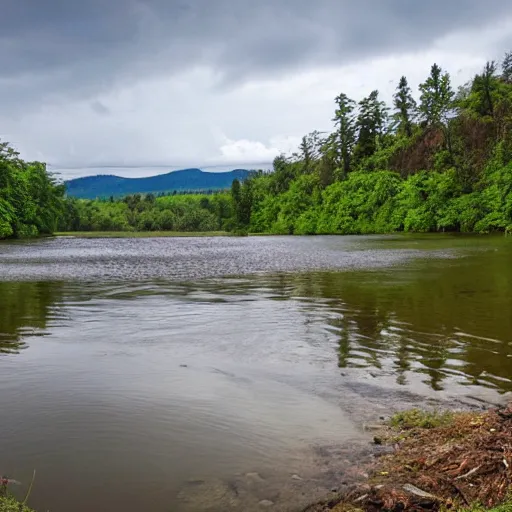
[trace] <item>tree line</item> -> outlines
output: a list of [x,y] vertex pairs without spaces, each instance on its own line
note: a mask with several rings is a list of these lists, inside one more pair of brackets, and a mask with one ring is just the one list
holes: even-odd
[[59,222],[64,212],[65,198],[65,187],[58,184],[51,174],[47,172],[45,164],[38,162],[27,162],[21,159],[18,153],[6,142],[0,141],[0,239],[9,238],[20,238],[53,233],[57,228]]
[[455,91],[448,73],[435,63],[415,96],[406,77],[400,78],[391,107],[382,101],[378,89],[357,102],[343,93],[335,97],[332,133],[313,132],[303,137],[297,152],[290,156],[280,155],[274,160],[272,173],[259,171],[243,182],[234,181],[230,192],[216,192],[209,194],[180,194],[156,197],[152,194],[139,194],[107,200],[79,200],[65,197],[65,186],[57,183],[41,162],[24,162],[9,144],[0,142],[0,238],[16,238],[62,231],[219,231],[289,234],[354,234],[405,231],[450,231],[473,232],[512,231],[512,55],[510,51],[500,64],[491,61],[469,82]]
[[60,231],[198,231],[202,232],[228,230],[232,229],[233,208],[229,192],[217,192],[210,194],[179,194],[154,196],[154,194],[136,194],[116,199],[112,197],[108,200],[88,200],[69,198],[66,202],[66,211],[60,221],[59,227]]
[[315,131],[303,137],[297,152],[290,157],[282,155],[275,159],[272,173],[260,173],[242,184],[235,181],[232,188],[235,221],[238,231],[283,234],[350,234],[404,231],[444,231],[483,232],[512,230],[512,53],[507,53],[501,65],[491,60],[470,82],[454,91],[449,74],[436,64],[431,67],[430,74],[419,86],[417,102],[406,77],[400,77],[391,108],[381,99],[377,89],[357,102],[342,93],[335,97],[334,130],[327,134]]

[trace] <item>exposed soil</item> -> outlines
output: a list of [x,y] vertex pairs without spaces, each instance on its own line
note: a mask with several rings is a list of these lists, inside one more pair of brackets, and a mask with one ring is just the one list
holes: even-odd
[[375,441],[392,447],[392,452],[368,464],[365,469],[369,476],[368,481],[355,485],[343,494],[306,508],[304,512],[344,511],[357,509],[369,512],[391,511],[396,512],[419,511],[433,511],[463,508],[479,504],[489,508],[499,505],[509,498],[512,487],[512,404],[507,407],[496,409],[483,413],[456,413],[445,425],[433,427],[394,428],[386,427],[376,436]]

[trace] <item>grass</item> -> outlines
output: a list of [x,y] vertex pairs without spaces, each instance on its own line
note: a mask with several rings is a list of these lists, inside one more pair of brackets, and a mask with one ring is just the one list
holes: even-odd
[[491,509],[487,509],[479,505],[474,505],[469,508],[464,508],[458,509],[451,512],[512,512],[512,501],[509,501],[499,506]]
[[391,417],[390,422],[391,426],[399,429],[408,430],[416,428],[431,429],[448,425],[454,420],[454,414],[449,411],[425,411],[417,409],[412,409],[410,410],[402,411],[397,413]]
[[10,496],[6,496],[4,497],[0,496],[0,512],[34,512],[34,511],[14,498]]
[[83,238],[135,238],[170,237],[211,237],[232,236],[232,234],[224,231],[200,232],[186,232],[164,231],[145,231],[141,232],[131,231],[110,231],[84,232],[59,232],[55,233],[55,236],[63,236]]

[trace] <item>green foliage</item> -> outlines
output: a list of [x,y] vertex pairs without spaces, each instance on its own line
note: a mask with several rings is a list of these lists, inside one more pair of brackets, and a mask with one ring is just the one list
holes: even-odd
[[491,509],[480,505],[474,505],[469,508],[462,508],[458,510],[461,512],[512,512],[512,500],[510,500],[503,504],[498,506]]
[[448,73],[443,73],[442,69],[435,63],[431,69],[431,73],[425,82],[420,85],[420,89],[421,93],[419,110],[422,117],[427,125],[433,125],[446,124],[448,115],[452,106],[454,95],[450,82],[450,77]]
[[10,145],[4,142],[0,142],[0,239],[30,237],[42,234],[50,234],[56,229],[58,222],[64,211],[64,187],[56,184],[52,176],[48,173],[44,164],[37,162],[26,162],[19,158],[18,153],[12,149]]
[[511,83],[512,81],[512,52],[507,52],[505,55],[502,65],[502,79],[506,82]]
[[59,231],[104,231],[123,232],[162,231],[193,232],[222,231],[232,216],[232,208],[229,193],[219,193],[210,196],[196,195],[181,195],[165,196],[156,198],[152,195],[142,196],[138,194],[126,197],[120,200],[97,200],[67,199],[66,212],[62,215],[59,227]]
[[4,497],[0,496],[0,512],[33,512],[33,510],[21,503],[11,496],[6,496]]
[[331,136],[327,147],[331,157],[337,166],[342,169],[345,176],[351,169],[351,163],[352,151],[356,141],[356,120],[354,114],[355,106],[355,102],[342,93],[335,98],[336,106],[335,115],[333,119],[336,129]]
[[435,411],[431,412],[417,409],[413,409],[396,413],[390,420],[391,426],[406,430],[417,428],[430,429],[448,425],[454,420],[454,414],[449,411],[439,412],[441,411]]
[[358,234],[395,231],[391,223],[392,203],[394,198],[400,189],[401,178],[394,173],[386,171],[372,173],[354,172],[350,174],[347,180],[333,184],[324,191],[322,204],[318,222],[318,232],[329,234]]
[[381,142],[387,122],[388,114],[386,104],[378,99],[378,91],[374,90],[365,98],[359,103],[359,113],[357,118],[358,136],[357,145],[355,149],[355,156],[359,159],[371,156],[375,153],[380,146]]
[[402,75],[394,97],[394,106],[395,110],[394,119],[397,125],[398,133],[410,137],[412,136],[413,123],[417,107],[416,102],[414,99],[406,77]]
[[460,91],[456,103],[450,83],[450,76],[437,65],[432,66],[430,75],[420,87],[421,101],[419,112],[423,122],[416,125],[416,105],[405,77],[401,78],[394,100],[395,124],[389,128],[387,121],[387,107],[379,100],[377,91],[360,101],[357,109],[354,101],[341,93],[335,100],[334,131],[322,140],[317,132],[303,138],[299,151],[290,159],[280,155],[274,162],[274,173],[260,174],[250,179],[252,195],[249,230],[253,232],[281,234],[354,234],[402,231],[419,232],[452,231],[473,232],[512,231],[512,85],[496,74],[496,65],[490,61],[481,74]]
[[336,96],[332,134],[313,132],[303,138],[297,152],[290,157],[282,155],[275,158],[272,173],[254,173],[242,183],[235,178],[230,193],[162,196],[134,194],[121,199],[93,200],[63,199],[64,191],[46,171],[44,164],[23,162],[8,144],[0,142],[0,238],[33,236],[55,231],[128,232],[161,231],[259,233],[288,234],[354,234],[405,231],[417,232],[454,231],[486,233],[496,231],[512,233],[512,54],[508,52],[498,75],[496,62],[488,62],[483,71],[461,89],[456,98],[450,84],[450,75],[434,64],[427,79],[419,87],[421,105],[417,107],[406,78],[401,77],[394,99],[394,123],[388,124],[388,109],[375,90],[357,103],[343,94]]
[[236,231],[241,233],[245,233],[250,223],[253,198],[253,181],[247,180],[241,185],[239,181],[235,179],[232,184],[231,193],[231,197],[233,205],[234,214],[233,225]]

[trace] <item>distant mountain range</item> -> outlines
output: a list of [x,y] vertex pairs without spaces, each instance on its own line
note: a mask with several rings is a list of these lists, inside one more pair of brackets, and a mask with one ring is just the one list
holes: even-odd
[[229,172],[205,172],[194,168],[175,171],[160,175],[141,178],[125,178],[112,175],[100,175],[73,179],[65,182],[67,194],[72,197],[88,199],[116,197],[139,193],[143,194],[150,193],[157,194],[162,192],[169,193],[176,191],[195,191],[220,190],[230,188],[234,179],[245,180],[251,172],[243,169],[236,169]]

